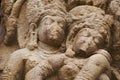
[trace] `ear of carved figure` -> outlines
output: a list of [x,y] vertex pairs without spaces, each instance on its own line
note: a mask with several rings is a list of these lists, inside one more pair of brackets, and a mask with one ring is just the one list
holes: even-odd
[[102,36],[99,32],[94,29],[85,28],[81,30],[80,30],[76,36],[74,41],[73,44],[73,49],[75,52],[81,54],[79,55],[89,56],[95,51],[98,49],[103,47],[104,41]]
[[33,50],[38,47],[37,42],[37,37],[38,39],[37,34],[37,25],[34,23],[32,23],[31,22],[29,31],[30,35],[30,39],[28,44],[27,47],[29,50]]
[[39,36],[39,40],[43,42],[49,44],[47,45],[56,46],[60,46],[63,40],[64,40],[65,34],[65,22],[64,18],[57,16],[47,16],[43,18],[39,25],[38,36]]

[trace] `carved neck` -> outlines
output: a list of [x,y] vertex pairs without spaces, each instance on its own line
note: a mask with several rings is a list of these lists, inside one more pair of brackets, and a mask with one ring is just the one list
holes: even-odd
[[58,49],[57,47],[53,47],[46,44],[40,41],[38,43],[38,48],[43,51],[47,53],[55,53],[59,50]]

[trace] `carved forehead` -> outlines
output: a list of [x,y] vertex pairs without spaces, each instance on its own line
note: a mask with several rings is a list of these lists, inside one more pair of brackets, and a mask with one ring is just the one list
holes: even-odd
[[49,19],[49,20],[56,21],[57,23],[57,21],[61,22],[65,22],[65,19],[63,17],[59,16],[52,16],[48,15],[44,17],[41,22],[45,21]]

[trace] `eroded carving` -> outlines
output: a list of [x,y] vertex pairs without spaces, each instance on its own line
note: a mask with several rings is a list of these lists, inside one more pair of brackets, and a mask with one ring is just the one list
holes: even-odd
[[110,1],[108,0],[69,0],[67,1],[68,5],[68,8],[71,9],[79,5],[90,5],[94,6],[99,7],[105,10],[106,9],[108,4]]
[[[68,20],[70,23],[69,22],[70,27],[69,28],[69,32],[67,37],[66,46],[67,48],[71,48],[77,55],[77,53],[80,54],[78,53],[85,55],[83,56],[87,56],[92,55],[89,53],[92,53],[97,50],[100,49],[108,49],[110,46],[112,40],[111,39],[111,30],[110,30],[112,23],[113,25],[113,20],[112,16],[108,15],[106,15],[104,11],[98,8],[91,6],[79,6],[74,8],[69,12],[69,16]],[[73,46],[70,45],[72,44]]]
[[[105,14],[105,12],[99,8],[92,6],[83,5],[85,6],[79,6],[74,8],[68,12],[66,10],[66,4],[64,0],[29,0],[25,1],[21,0],[16,0],[18,1],[12,1],[12,3],[10,3],[10,7],[7,9],[8,13],[11,11],[8,18],[7,33],[5,41],[6,45],[8,43],[15,32],[15,28],[17,24],[18,38],[18,42],[19,46],[24,49],[22,49],[18,50],[11,54],[10,58],[4,70],[3,75],[3,80],[23,80],[21,79],[28,80],[73,80],[106,80],[106,79],[110,80],[110,72],[111,74],[110,69],[111,58],[110,54],[105,50],[109,49],[112,41],[111,36],[111,27],[113,23],[113,19],[112,16]],[[105,2],[101,0],[101,2],[97,4],[97,3],[92,4],[98,6],[106,4],[106,0]],[[89,2],[85,2],[85,4],[91,4],[91,0],[90,2],[88,1]],[[12,24],[11,23],[10,25],[11,21],[13,21]],[[20,32],[22,31],[23,33]]]

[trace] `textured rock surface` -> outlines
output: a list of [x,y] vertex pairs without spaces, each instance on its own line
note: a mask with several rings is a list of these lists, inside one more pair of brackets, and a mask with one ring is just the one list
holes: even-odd
[[120,80],[120,0],[1,0],[0,3],[1,4],[0,9],[0,44],[1,42],[0,49],[0,80],[58,80]]

